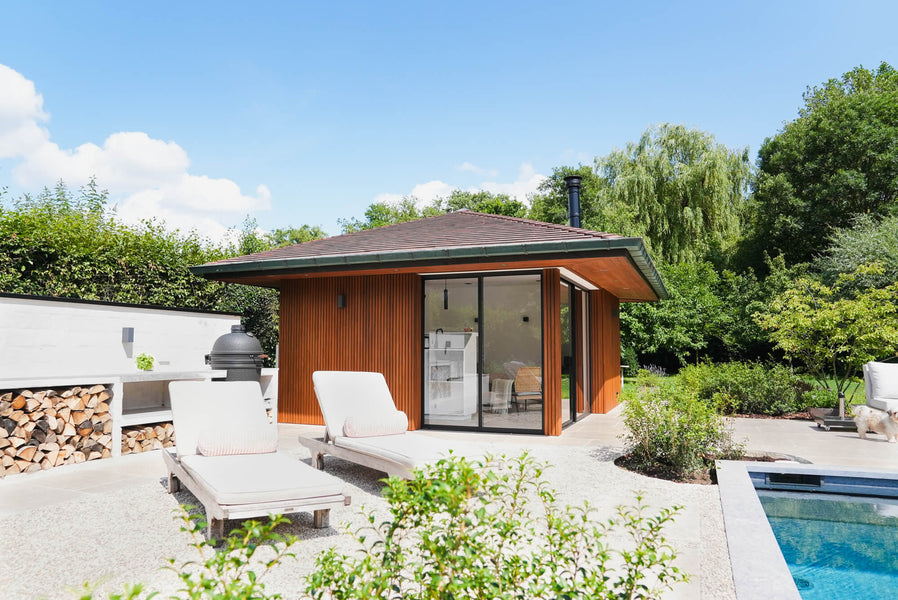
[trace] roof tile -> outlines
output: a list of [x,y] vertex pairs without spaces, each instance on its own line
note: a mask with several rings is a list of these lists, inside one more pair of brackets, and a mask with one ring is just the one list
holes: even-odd
[[263,252],[226,259],[209,264],[241,263],[282,259],[421,250],[430,250],[446,248],[481,247],[494,245],[523,244],[538,242],[567,241],[590,239],[618,239],[622,236],[526,219],[463,210],[402,223],[316,240]]

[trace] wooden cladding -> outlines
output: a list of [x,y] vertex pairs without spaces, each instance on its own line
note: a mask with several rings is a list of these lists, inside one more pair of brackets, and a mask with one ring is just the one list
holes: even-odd
[[590,333],[592,352],[590,364],[591,368],[589,380],[593,405],[592,413],[606,413],[618,405],[621,387],[620,352],[619,299],[606,291],[599,290],[590,292]]
[[561,281],[559,269],[544,269],[542,275],[543,331],[543,350],[544,362],[543,366],[544,420],[544,434],[549,435],[562,435],[561,390],[562,367],[561,346]]
[[[279,418],[284,423],[323,424],[312,382],[312,372],[319,370],[376,371],[383,373],[398,408],[408,414],[411,430],[421,427],[422,279],[416,274],[368,275],[284,280],[281,291],[280,336]],[[344,308],[338,307],[340,294],[344,299]]]

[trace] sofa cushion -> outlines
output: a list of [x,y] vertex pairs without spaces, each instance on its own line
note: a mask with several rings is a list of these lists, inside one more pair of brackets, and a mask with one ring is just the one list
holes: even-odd
[[894,363],[888,363],[870,362],[865,365],[865,379],[867,398],[898,399],[898,364]]
[[278,436],[275,426],[268,424],[256,424],[252,426],[242,426],[238,423],[233,426],[202,430],[197,438],[197,452],[204,456],[218,456],[271,453],[276,452],[278,444]]
[[344,420],[343,429],[343,435],[351,438],[404,434],[408,428],[408,419],[406,413],[396,410],[381,413],[349,416]]
[[181,458],[182,465],[195,480],[221,505],[234,505],[307,499],[343,494],[344,484],[338,479],[322,471],[317,470],[291,456],[281,453],[269,453],[210,457],[198,455],[185,456]]

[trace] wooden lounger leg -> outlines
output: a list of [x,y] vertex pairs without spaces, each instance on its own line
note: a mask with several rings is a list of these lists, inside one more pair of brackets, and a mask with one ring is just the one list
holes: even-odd
[[324,453],[316,452],[312,456],[312,466],[318,470],[324,471]]
[[208,522],[207,531],[207,539],[211,540],[214,539],[221,541],[224,536],[224,520],[218,519],[210,518]]
[[315,528],[325,528],[329,526],[329,517],[330,509],[320,509],[314,511],[313,516],[313,524]]
[[174,474],[170,472],[168,479],[168,493],[172,493],[176,492],[180,490],[180,482]]

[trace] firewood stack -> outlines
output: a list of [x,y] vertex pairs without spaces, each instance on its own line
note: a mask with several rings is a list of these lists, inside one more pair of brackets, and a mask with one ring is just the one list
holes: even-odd
[[152,425],[124,427],[122,429],[122,455],[149,451],[174,446],[174,428],[171,422]]
[[63,464],[79,463],[111,456],[113,424],[109,404],[113,393],[103,385],[88,387],[73,387],[59,393],[55,390],[6,392],[0,396],[0,476],[48,469]]

